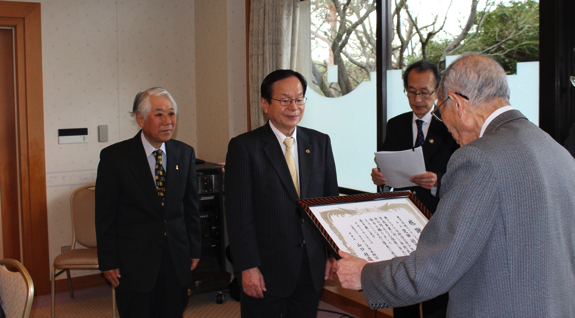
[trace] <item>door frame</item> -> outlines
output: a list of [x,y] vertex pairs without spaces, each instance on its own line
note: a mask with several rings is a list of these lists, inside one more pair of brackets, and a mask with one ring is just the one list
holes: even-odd
[[19,160],[21,223],[20,259],[31,275],[35,284],[36,295],[50,294],[49,274],[50,270],[48,235],[44,131],[43,100],[42,57],[41,28],[41,3],[0,1],[0,25],[15,28],[16,85],[17,119],[18,156]]
[[540,84],[539,127],[548,133],[561,145],[569,135],[570,128],[575,122],[575,89],[568,78],[575,74],[575,27],[572,22],[575,11],[575,6],[572,0],[551,0],[547,1],[540,1],[540,54]]

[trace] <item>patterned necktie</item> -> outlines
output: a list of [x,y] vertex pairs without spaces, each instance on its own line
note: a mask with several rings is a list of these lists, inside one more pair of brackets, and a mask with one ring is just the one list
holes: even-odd
[[165,184],[166,176],[165,171],[163,165],[163,154],[162,150],[154,150],[153,154],[156,160],[155,171],[155,178],[157,191],[158,195],[161,199],[162,206],[164,206],[165,198]]
[[415,144],[415,147],[418,147],[423,146],[425,138],[423,133],[422,126],[424,122],[423,120],[417,119],[416,121],[418,132]]
[[292,147],[294,143],[295,139],[293,137],[289,137],[289,138],[284,139],[284,143],[286,146],[285,158],[295,187],[299,198],[299,192],[298,177],[295,162],[292,151]]

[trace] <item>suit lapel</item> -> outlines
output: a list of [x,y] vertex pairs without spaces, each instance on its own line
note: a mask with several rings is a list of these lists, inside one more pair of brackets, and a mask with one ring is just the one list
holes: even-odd
[[282,153],[282,149],[279,143],[268,122],[262,129],[262,141],[264,144],[264,150],[272,165],[276,171],[281,181],[284,185],[292,197],[297,200],[298,196],[289,171],[285,157],[285,154]]
[[432,118],[427,134],[425,142],[423,146],[426,165],[428,165],[427,159],[432,157],[435,153],[441,149],[443,143],[442,140],[444,134],[442,134],[442,128],[445,128],[442,123],[438,121],[434,118]]
[[414,146],[413,125],[413,120],[412,122],[413,114],[414,113],[407,113],[410,115],[402,117],[405,121],[400,124],[399,127],[401,129],[409,128],[407,129],[406,129],[404,134],[398,134],[399,138],[401,138],[398,144],[403,145],[408,145],[407,149],[413,148]]
[[169,199],[174,195],[174,191],[169,191],[177,187],[180,183],[181,176],[180,169],[176,170],[176,167],[183,166],[181,159],[180,149],[174,145],[171,139],[165,143],[166,147],[167,159],[166,184],[166,189],[165,208],[167,211],[167,207],[172,200]]
[[161,202],[157,200],[158,196],[154,182],[143,145],[141,139],[141,131],[132,139],[130,155],[131,161],[129,168],[130,172],[140,186],[145,197],[149,198],[151,203],[161,208]]
[[298,127],[295,129],[298,129],[297,134],[298,141],[297,142],[298,146],[299,176],[300,198],[306,198],[308,188],[309,178],[311,171],[311,152],[315,149],[310,149],[310,144],[308,135],[306,134],[304,130]]

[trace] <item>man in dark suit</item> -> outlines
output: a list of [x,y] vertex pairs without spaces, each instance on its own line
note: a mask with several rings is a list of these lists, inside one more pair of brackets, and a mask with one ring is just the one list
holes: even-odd
[[[387,122],[386,137],[381,150],[388,151],[399,151],[422,146],[427,173],[412,176],[410,180],[419,186],[394,190],[411,190],[416,196],[433,214],[439,201],[438,194],[441,178],[446,170],[447,164],[452,154],[458,147],[445,125],[432,116],[431,112],[434,108],[440,76],[437,66],[430,61],[422,60],[409,65],[403,76],[404,86],[412,111],[402,114],[391,119]],[[447,293],[422,304],[423,318],[440,317],[445,317],[447,305]],[[394,308],[394,318],[403,318],[420,317],[419,303],[411,306]],[[371,175],[374,183],[379,186],[383,186],[387,180],[378,169],[374,168]]]
[[298,198],[338,196],[338,189],[335,165],[329,136],[313,130],[297,126],[303,116],[305,105],[306,82],[302,75],[292,70],[278,70],[269,74],[262,83],[260,102],[269,119],[266,125],[232,139],[229,144],[226,162],[226,210],[230,244],[235,275],[239,277],[242,285],[241,300],[242,317],[276,317],[291,318],[316,317],[320,293],[324,283],[326,264],[331,268],[331,261],[326,260],[326,251],[321,238],[311,223],[298,211],[297,202]]
[[169,93],[161,88],[152,88],[137,94],[134,102],[132,114],[142,129],[134,138],[117,143],[101,151],[96,184],[96,225],[99,267],[106,277],[116,288],[117,305],[121,317],[182,317],[187,300],[187,291],[191,278],[191,272],[199,261],[201,245],[200,220],[198,209],[197,182],[194,149],[188,145],[171,139],[176,123],[177,104]]

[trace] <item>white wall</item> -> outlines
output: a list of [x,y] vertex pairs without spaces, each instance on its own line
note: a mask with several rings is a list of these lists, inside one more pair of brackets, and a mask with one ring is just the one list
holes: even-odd
[[196,75],[197,79],[196,92],[196,99],[199,106],[197,115],[198,157],[210,162],[224,162],[227,150],[227,145],[230,138],[246,131],[247,127],[247,116],[246,57],[245,0],[206,0],[196,1],[195,14],[195,26],[196,34],[195,39]]
[[[222,29],[224,51],[235,55],[229,58],[225,53],[212,63],[227,63],[226,73],[221,79],[223,89],[218,95],[231,96],[223,109],[225,134],[212,137],[216,142],[199,144],[198,123],[203,120],[198,114],[198,109],[211,107],[196,101],[197,64],[206,62],[195,60],[197,52],[195,28],[195,2],[191,0],[103,0],[95,1],[33,0],[41,3],[42,19],[45,142],[47,181],[48,221],[50,264],[59,253],[61,246],[70,245],[72,235],[69,205],[70,194],[79,186],[95,182],[97,166],[101,149],[119,141],[133,137],[140,128],[129,114],[134,97],[137,92],[153,86],[165,87],[173,96],[178,104],[178,121],[175,137],[195,147],[198,153],[225,153],[230,134],[243,132],[241,123],[245,123],[245,21],[243,13],[230,15],[229,10],[243,10],[244,0],[225,0],[218,9],[225,23],[228,16],[232,20]],[[58,128],[85,128],[89,130],[87,143],[59,145],[57,136]],[[98,142],[97,125],[108,125],[109,142]],[[202,137],[212,135],[221,128],[206,131]],[[205,52],[221,48],[201,47],[200,52]],[[77,276],[93,273],[86,271],[79,271],[73,274]],[[219,161],[220,156],[206,159]],[[202,0],[203,6],[212,1]]]

